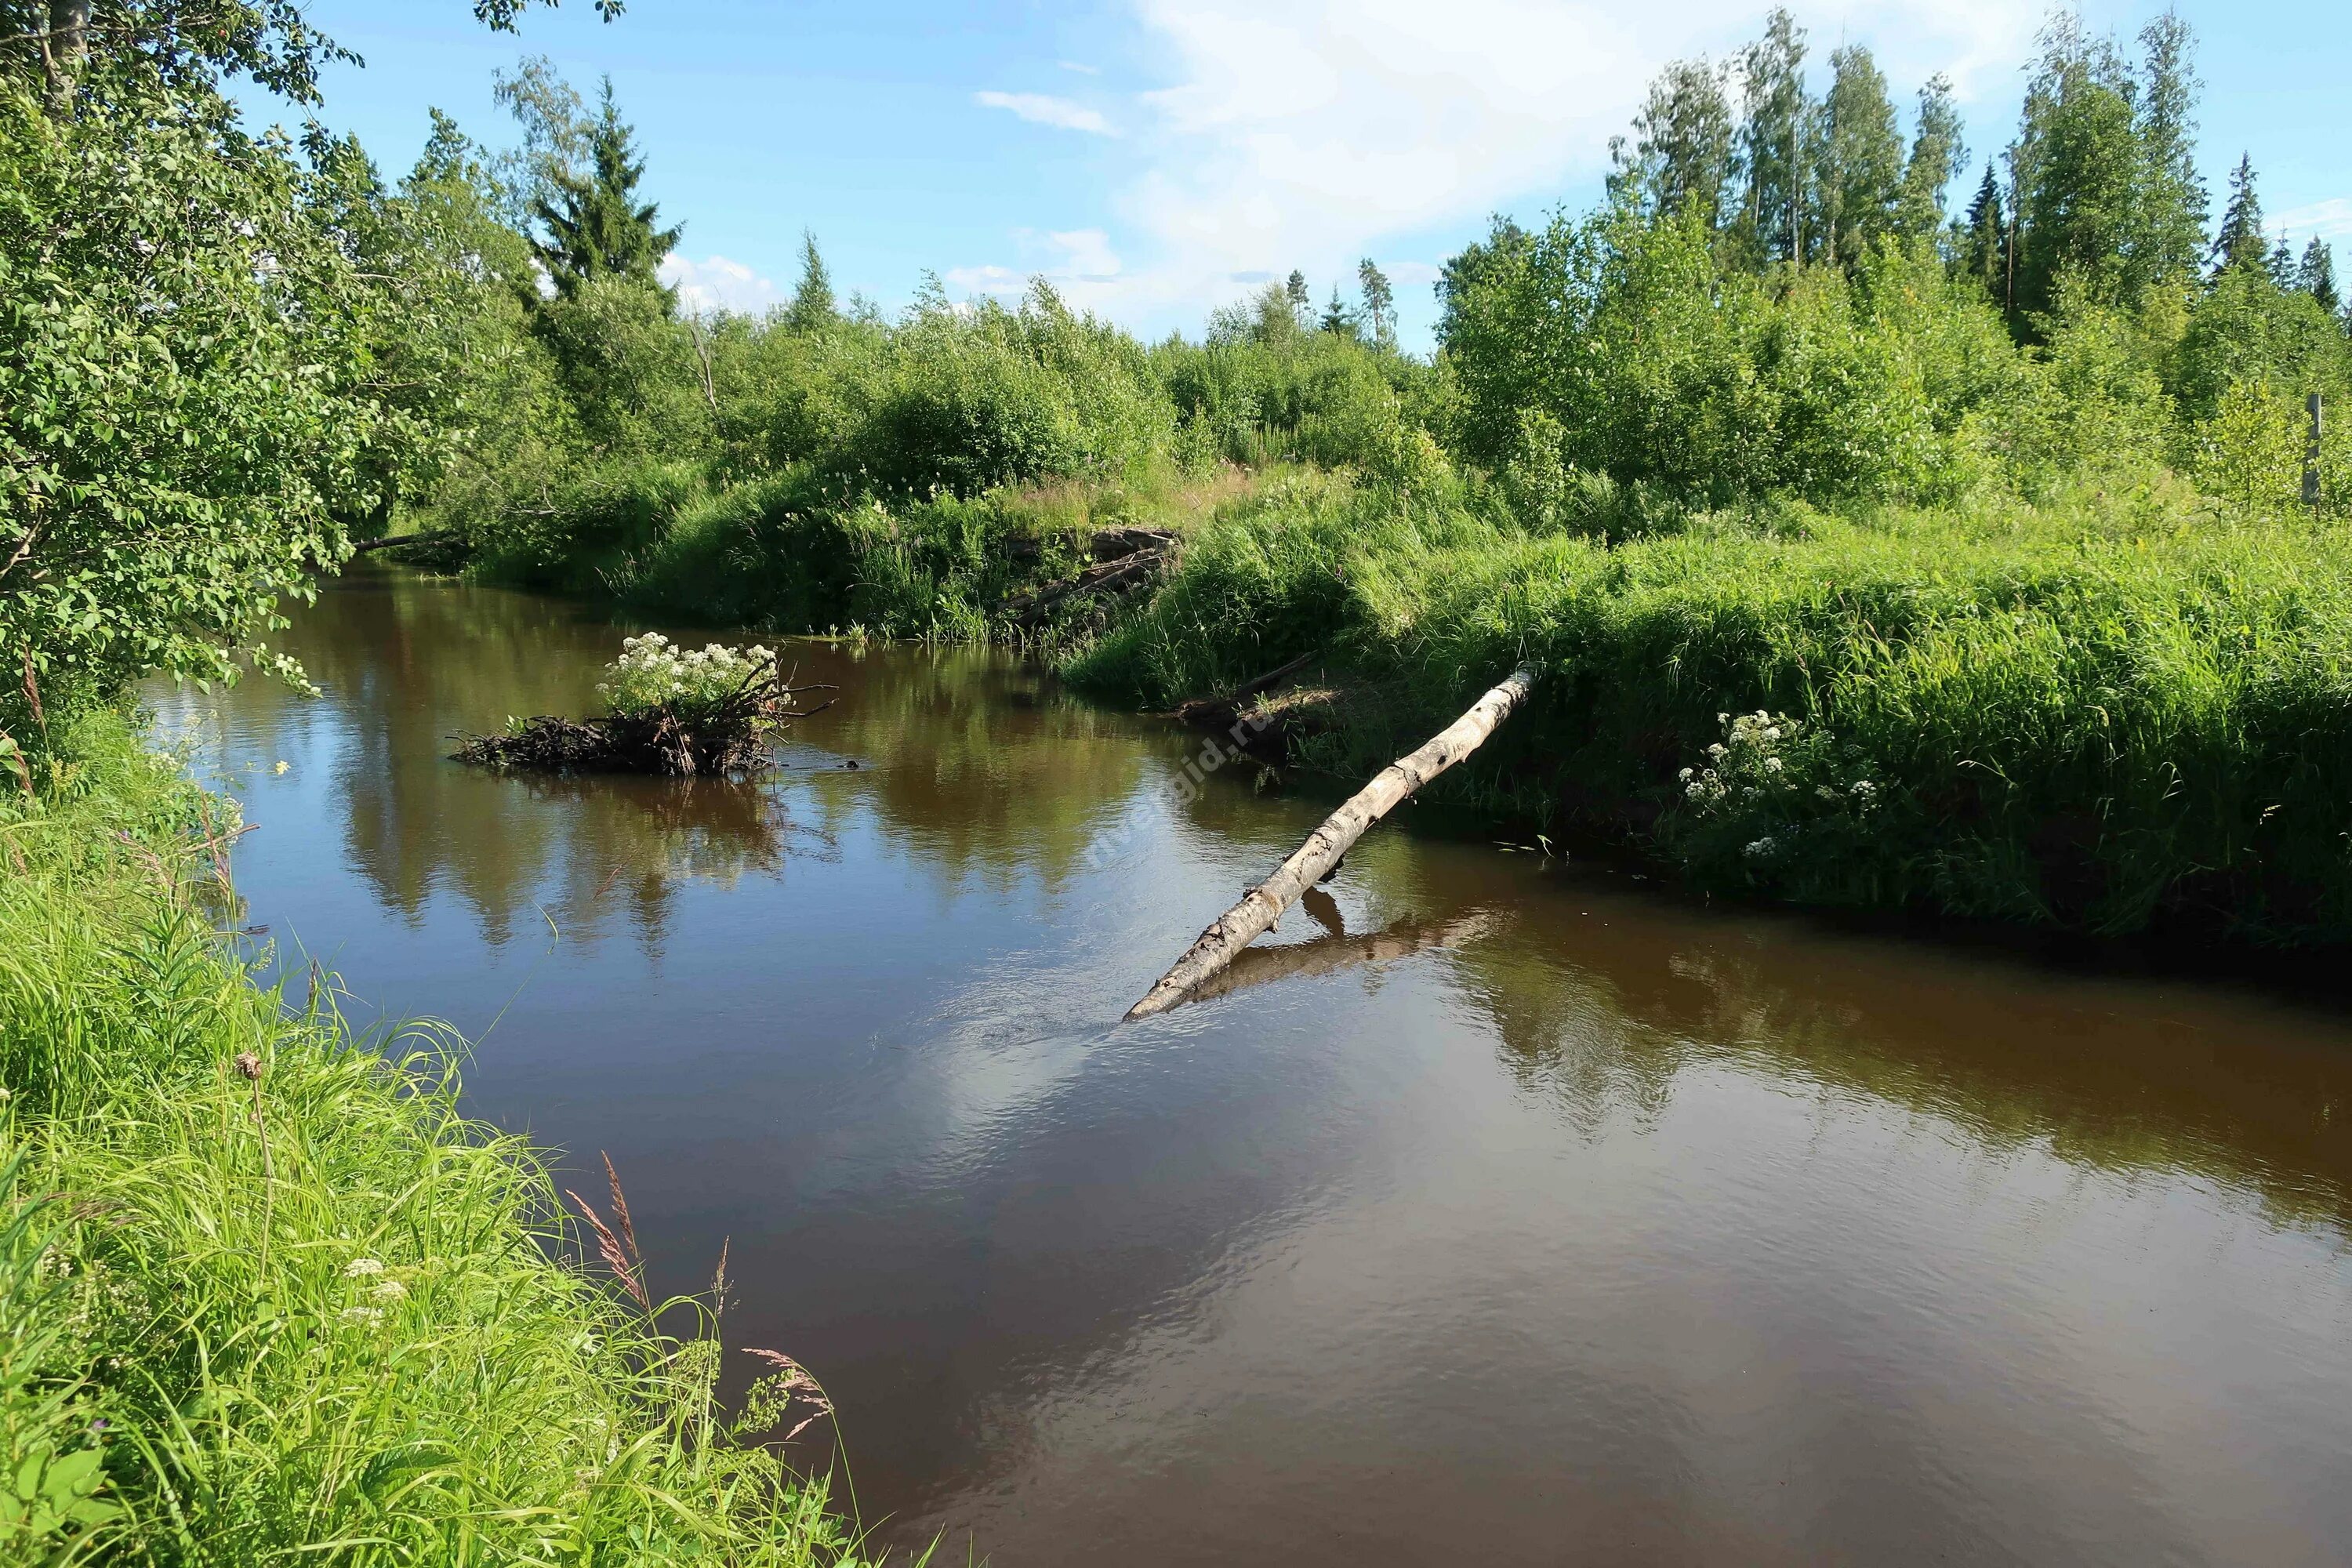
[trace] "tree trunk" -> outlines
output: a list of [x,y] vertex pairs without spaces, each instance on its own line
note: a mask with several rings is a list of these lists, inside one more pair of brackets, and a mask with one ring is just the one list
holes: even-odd
[[1284,910],[1332,868],[1360,837],[1397,805],[1475,750],[1524,699],[1538,676],[1533,665],[1522,665],[1431,741],[1389,767],[1318,826],[1283,866],[1202,932],[1193,945],[1125,1016],[1129,1021],[1166,1011],[1198,985],[1224,969],[1247,944],[1274,926]]
[[93,0],[50,0],[47,29],[41,45],[49,114],[54,118],[64,119],[72,114],[75,82],[88,53],[88,31]]

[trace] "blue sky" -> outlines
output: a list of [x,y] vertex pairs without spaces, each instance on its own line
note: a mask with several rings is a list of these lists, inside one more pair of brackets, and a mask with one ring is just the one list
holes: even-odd
[[[529,14],[519,36],[491,34],[472,21],[467,0],[312,0],[311,18],[368,63],[329,74],[324,120],[358,133],[389,174],[409,166],[438,105],[479,140],[503,145],[513,130],[490,100],[492,71],[540,52],[584,89],[609,72],[650,163],[646,190],[687,229],[672,270],[693,298],[754,310],[790,292],[803,227],[816,232],[838,287],[898,308],[932,269],[956,297],[1012,293],[1042,271],[1076,301],[1148,334],[1198,330],[1208,310],[1271,275],[1304,268],[1319,301],[1369,254],[1395,278],[1408,346],[1428,347],[1435,268],[1502,210],[1527,219],[1597,196],[1610,135],[1623,129],[1651,74],[1670,58],[1725,54],[1759,30],[1764,0],[1134,0],[1100,4],[635,0],[619,23],[600,25],[586,0]],[[2200,39],[2203,158],[2215,189],[2242,150],[2252,153],[2267,213],[2295,234],[2352,238],[2352,164],[2346,160],[2352,42],[2343,0],[2180,0]],[[1978,162],[2007,141],[2043,0],[1836,0],[1791,5],[1821,61],[1840,40],[1868,43],[1903,98],[1938,68],[1957,80]],[[2128,35],[2162,7],[2158,0],[2084,0],[2086,22]]]

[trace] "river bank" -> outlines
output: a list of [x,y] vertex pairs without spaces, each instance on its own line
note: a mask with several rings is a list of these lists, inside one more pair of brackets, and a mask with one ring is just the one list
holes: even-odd
[[699,1558],[785,1565],[851,1563],[856,1552],[824,1481],[793,1479],[775,1452],[738,1441],[715,1390],[724,1362],[709,1294],[653,1313],[583,1268],[583,1232],[559,1195],[542,1149],[459,1110],[460,1038],[431,1026],[356,1030],[339,1015],[337,987],[314,966],[291,983],[258,984],[254,939],[217,930],[243,920],[225,873],[241,826],[233,797],[204,795],[112,715],[84,720],[37,795],[0,805],[0,1416],[19,1503],[0,1509],[0,1554],[11,1562],[239,1563],[326,1551],[349,1563]]
[[[2352,612],[2341,588],[2352,547],[2339,524],[2228,517],[2192,488],[2158,474],[2063,490],[2037,504],[1993,493],[1964,506],[1821,509],[1790,500],[1714,513],[1646,512],[1639,493],[1592,483],[1546,528],[1529,528],[1496,490],[1435,466],[1416,484],[1285,467],[1138,486],[1066,484],[896,507],[800,494],[790,482],[713,489],[673,473],[676,495],[648,484],[568,536],[602,540],[562,572],[490,554],[478,571],[591,594],[643,612],[746,622],[782,632],[853,628],[940,641],[1002,641],[1040,652],[1074,688],[1115,705],[1164,712],[1297,658],[1308,662],[1278,705],[1283,761],[1345,780],[1365,777],[1522,658],[1545,667],[1544,687],[1493,744],[1431,792],[1515,826],[1624,854],[1707,894],[2011,923],[2056,933],[2311,946],[2352,940]],[[1168,565],[1034,619],[1019,612],[1094,558],[1089,541],[1141,526],[1173,536]]]

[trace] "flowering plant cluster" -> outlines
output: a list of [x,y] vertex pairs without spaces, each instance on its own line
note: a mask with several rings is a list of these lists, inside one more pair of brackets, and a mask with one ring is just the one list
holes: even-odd
[[615,718],[646,718],[666,711],[686,725],[709,719],[730,707],[774,667],[775,652],[760,645],[740,651],[714,643],[694,651],[677,648],[658,633],[625,638],[621,657],[608,666],[595,689]]
[[1682,769],[1678,776],[1694,838],[1717,853],[1699,857],[1735,866],[1753,882],[1799,860],[1806,844],[1826,849],[1826,838],[1866,831],[1881,803],[1878,784],[1860,773],[1849,748],[1838,746],[1825,729],[1790,716],[1760,710],[1751,713],[1717,715],[1724,735],[1706,748],[1705,763]]

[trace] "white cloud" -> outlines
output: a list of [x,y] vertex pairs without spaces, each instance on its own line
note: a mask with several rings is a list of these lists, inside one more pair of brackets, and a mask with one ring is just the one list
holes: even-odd
[[974,93],[974,101],[982,106],[1008,110],[1023,121],[1108,137],[1119,134],[1099,112],[1069,100],[1043,94],[984,90]]
[[2279,215],[2272,220],[2272,228],[2292,236],[2315,237],[2329,241],[2352,237],[2352,198],[2336,197],[2298,207]]
[[1014,237],[1031,265],[1020,268],[994,264],[952,268],[942,276],[949,288],[971,295],[1013,300],[1026,292],[1031,278],[1042,276],[1066,297],[1086,303],[1122,279],[1122,265],[1104,229],[1091,228],[1043,233],[1028,230],[1014,230]]
[[1066,59],[1056,61],[1058,68],[1091,77],[1100,75],[1100,68],[1090,64]]
[[[1702,52],[1723,58],[1760,28],[1757,0],[1690,0],[1675,5],[1633,8],[1603,0],[1137,0],[1139,13],[1174,82],[1142,98],[1151,123],[1138,132],[1143,157],[1124,204],[1152,259],[1128,278],[1124,292],[1142,308],[1172,306],[1235,274],[1304,267],[1318,290],[1353,274],[1355,260],[1382,238],[1514,207],[1529,218],[1528,193],[1560,189],[1603,168],[1608,136],[1624,130],[1650,79],[1667,59]],[[1939,69],[1952,75],[1961,93],[2028,51],[2043,0],[1853,0],[1840,16],[1813,19],[1814,66],[1841,37],[1871,44],[1899,92]],[[1395,263],[1392,278],[1426,284],[1428,264]]]
[[691,312],[721,310],[761,315],[782,300],[776,283],[748,266],[716,254],[699,261],[674,253],[662,261],[658,274],[664,283],[677,289],[680,301]]

